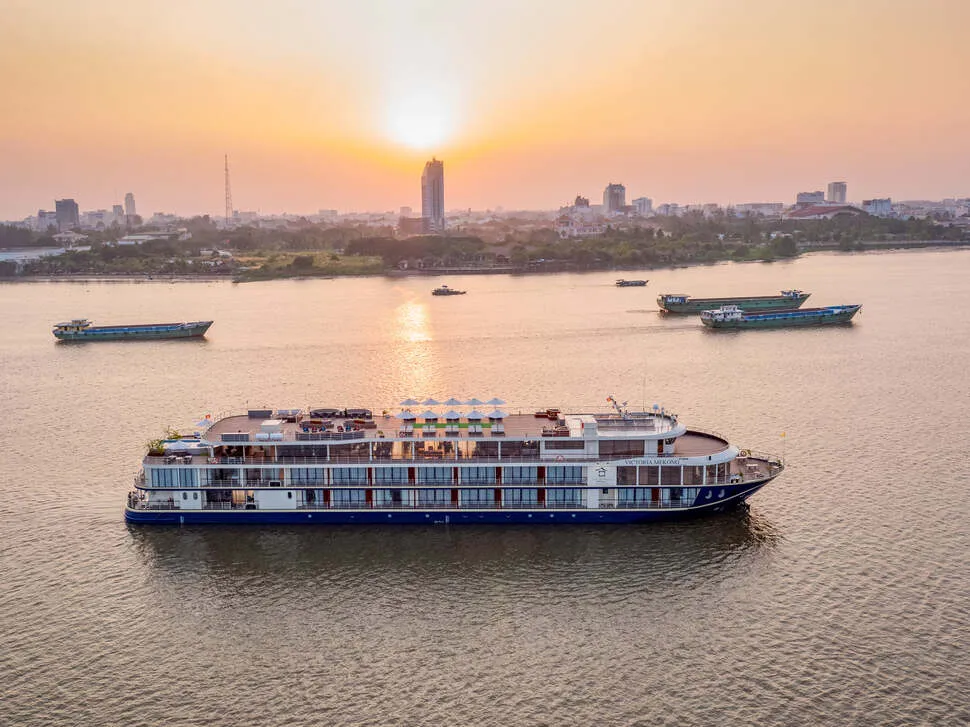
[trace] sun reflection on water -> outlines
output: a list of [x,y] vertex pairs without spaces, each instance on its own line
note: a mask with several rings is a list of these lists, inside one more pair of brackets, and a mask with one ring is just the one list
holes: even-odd
[[401,340],[412,343],[432,341],[432,338],[428,314],[428,307],[424,304],[409,300],[396,308],[396,316],[398,324],[397,337]]

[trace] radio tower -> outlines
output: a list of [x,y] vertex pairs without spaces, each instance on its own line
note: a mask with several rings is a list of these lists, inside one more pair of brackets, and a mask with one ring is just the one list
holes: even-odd
[[228,162],[228,155],[225,155],[225,223],[228,228],[233,214],[233,210]]

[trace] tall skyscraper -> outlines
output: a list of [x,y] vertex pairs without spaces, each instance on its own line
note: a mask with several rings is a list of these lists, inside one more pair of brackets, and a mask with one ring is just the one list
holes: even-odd
[[603,200],[603,204],[604,212],[608,214],[617,211],[626,206],[625,193],[625,187],[621,184],[616,184],[610,183],[604,191]]
[[132,192],[128,192],[125,196],[124,203],[127,224],[132,224],[137,213],[136,212],[135,198]]
[[64,199],[62,200],[55,200],[55,205],[57,224],[60,231],[65,231],[80,226],[79,209],[78,204],[72,199]]
[[847,193],[847,186],[845,182],[832,182],[828,184],[827,193],[827,201],[832,203],[845,204]]
[[444,196],[444,179],[443,162],[434,158],[426,164],[421,178],[422,192],[422,216],[426,231],[439,233],[444,231],[445,227]]

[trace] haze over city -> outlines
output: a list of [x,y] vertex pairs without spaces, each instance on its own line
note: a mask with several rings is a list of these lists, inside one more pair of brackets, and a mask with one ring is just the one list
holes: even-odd
[[0,117],[0,219],[19,219],[62,197],[75,197],[86,207],[111,205],[134,188],[147,208],[187,214],[218,213],[223,209],[223,153],[231,156],[235,206],[264,212],[389,209],[421,202],[416,178],[431,155],[448,160],[448,208],[555,208],[581,193],[596,195],[610,180],[623,180],[632,195],[689,203],[783,200],[834,179],[852,179],[852,197],[939,198],[970,194],[970,79],[970,52],[965,41],[970,5],[962,0],[862,0],[835,2],[608,0],[594,6],[578,2],[423,2],[313,3],[284,0],[270,4],[221,0],[170,5],[114,0],[30,2],[6,0],[0,59],[0,85],[5,111]]

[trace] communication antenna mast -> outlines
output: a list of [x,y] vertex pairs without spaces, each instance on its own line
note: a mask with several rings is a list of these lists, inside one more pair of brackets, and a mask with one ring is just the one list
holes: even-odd
[[229,224],[233,214],[232,197],[231,192],[229,168],[228,163],[228,156],[226,153],[225,158],[225,222],[227,227]]

